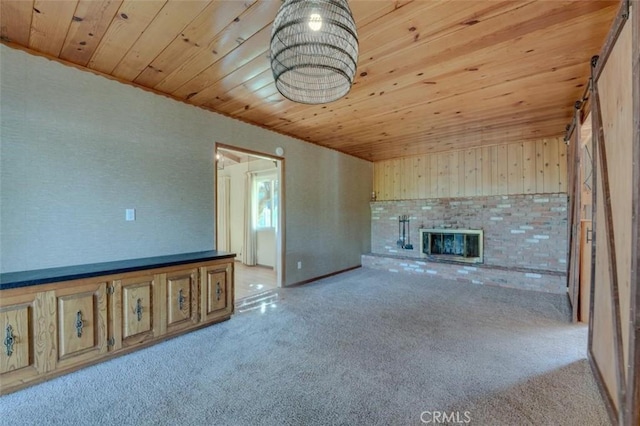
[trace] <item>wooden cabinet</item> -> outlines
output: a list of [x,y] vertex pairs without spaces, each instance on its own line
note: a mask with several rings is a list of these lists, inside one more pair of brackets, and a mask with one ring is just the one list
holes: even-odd
[[232,315],[234,309],[233,300],[233,263],[222,263],[224,264],[213,265],[200,268],[201,290],[201,322],[215,321],[221,317]]
[[0,300],[0,323],[3,343],[0,358],[0,393],[6,393],[20,388],[31,382],[36,382],[72,369],[103,356],[107,349],[107,318],[106,281],[81,280],[74,282],[67,282],[40,292],[31,291],[22,293],[18,289],[3,291]]
[[124,273],[10,289],[0,290],[0,394],[4,394],[110,357],[112,353],[132,351],[204,325],[228,319],[233,312],[233,259],[229,255],[223,259],[203,261],[168,267],[159,267]]

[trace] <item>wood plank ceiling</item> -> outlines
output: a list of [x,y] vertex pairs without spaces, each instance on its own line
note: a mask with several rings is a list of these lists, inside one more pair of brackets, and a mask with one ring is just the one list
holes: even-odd
[[360,52],[357,75],[352,91],[340,101],[320,106],[299,105],[285,99],[276,91],[269,65],[269,41],[272,21],[281,3],[277,0],[0,0],[1,36],[4,44],[26,48],[207,109],[371,161],[507,142],[560,136],[571,117],[573,104],[582,94],[589,75],[589,58],[599,52],[620,1],[568,1],[350,0],[350,4],[358,27]]

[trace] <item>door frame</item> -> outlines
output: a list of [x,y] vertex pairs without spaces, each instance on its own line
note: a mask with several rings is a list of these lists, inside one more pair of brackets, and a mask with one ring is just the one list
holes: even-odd
[[[285,161],[284,157],[217,142],[214,142],[214,165],[215,169],[214,178],[214,218],[217,218],[218,204],[217,182],[218,174],[218,151],[220,148],[228,150],[240,152],[244,154],[263,158],[277,162],[277,172],[279,189],[278,206],[278,226],[276,234],[276,283],[277,287],[284,287],[285,279],[285,263],[286,259],[285,254],[285,197],[285,184],[284,179]],[[216,225],[215,231],[214,242],[217,249],[218,246],[218,231]]]

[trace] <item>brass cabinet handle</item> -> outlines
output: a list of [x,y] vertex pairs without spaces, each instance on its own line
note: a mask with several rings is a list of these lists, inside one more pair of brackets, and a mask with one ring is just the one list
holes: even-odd
[[217,301],[219,301],[222,293],[222,288],[221,290],[220,282],[217,282],[216,287],[216,291]]
[[178,299],[179,309],[183,311],[185,298],[183,294],[183,289],[180,289],[178,295]]
[[137,315],[137,320],[140,321],[142,320],[142,315],[143,311],[142,302],[140,298],[138,298],[136,303],[136,307],[134,311]]
[[82,318],[82,312],[78,311],[76,315],[76,319],[75,326],[78,338],[82,337],[84,322]]
[[13,334],[13,329],[11,325],[7,325],[6,330],[6,336],[4,340],[4,344],[6,349],[6,352],[7,356],[11,356],[13,352],[13,346],[15,342],[15,338]]

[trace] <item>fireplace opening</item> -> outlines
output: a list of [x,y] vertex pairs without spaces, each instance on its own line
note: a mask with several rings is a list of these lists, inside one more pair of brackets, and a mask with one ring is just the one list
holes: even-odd
[[455,229],[420,229],[421,254],[424,257],[470,263],[483,263],[483,230]]

